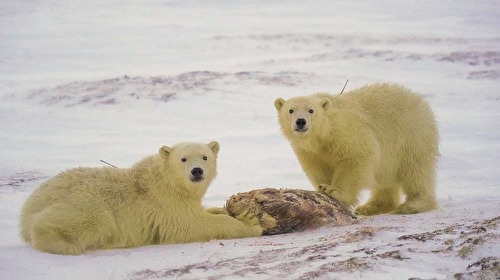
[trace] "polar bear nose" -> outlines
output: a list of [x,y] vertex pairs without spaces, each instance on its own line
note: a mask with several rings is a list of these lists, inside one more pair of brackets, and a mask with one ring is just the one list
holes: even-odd
[[193,177],[198,178],[202,176],[203,174],[203,169],[202,169],[198,167],[195,168],[194,167],[191,171],[191,175],[192,173]]
[[306,124],[307,123],[305,119],[303,118],[298,118],[295,122],[298,128],[304,128],[304,127]]

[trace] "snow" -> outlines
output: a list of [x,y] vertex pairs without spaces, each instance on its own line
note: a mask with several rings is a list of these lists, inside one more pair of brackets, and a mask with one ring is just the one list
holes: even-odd
[[[382,279],[431,278],[476,277],[490,256],[497,265],[499,256],[500,174],[497,161],[500,157],[500,5],[494,1],[316,1],[287,1],[286,5],[267,1],[92,1],[41,0],[37,1],[0,1],[0,279],[148,279],[171,278],[193,279],[274,278]],[[89,252],[81,256],[58,256],[35,251],[21,241],[18,235],[18,216],[23,202],[42,181],[64,169],[79,166],[102,166],[101,159],[126,168],[164,145],[184,141],[220,141],[219,174],[204,199],[205,206],[221,206],[231,194],[267,186],[312,189],[287,142],[280,133],[273,104],[274,99],[322,91],[339,92],[347,78],[349,90],[371,82],[398,82],[423,94],[433,107],[438,120],[441,136],[437,191],[440,208],[432,212],[406,216],[382,215],[360,219],[356,225],[267,237]],[[500,272],[493,270],[491,277],[499,277]]]

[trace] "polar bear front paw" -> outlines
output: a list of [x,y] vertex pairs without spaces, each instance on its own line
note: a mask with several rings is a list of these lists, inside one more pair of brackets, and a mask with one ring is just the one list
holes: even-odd
[[257,236],[261,236],[264,229],[260,224],[260,221],[258,217],[253,213],[252,212],[247,210],[236,217],[236,219],[237,219],[242,222],[246,225],[250,227],[252,231],[252,235]]
[[259,218],[253,213],[247,210],[237,216],[236,219],[237,219],[249,226],[253,226],[258,225],[260,226]]
[[365,204],[360,206],[356,208],[355,212],[357,215],[368,216],[386,213],[390,212],[393,208],[395,208],[390,205],[377,204],[373,203],[367,203]]
[[207,212],[211,214],[220,214],[229,215],[229,214],[225,208],[215,207],[210,208],[206,209]]
[[330,185],[324,184],[320,184],[318,188],[320,192],[321,192],[329,196],[338,200],[341,200],[342,192],[339,188],[334,187]]

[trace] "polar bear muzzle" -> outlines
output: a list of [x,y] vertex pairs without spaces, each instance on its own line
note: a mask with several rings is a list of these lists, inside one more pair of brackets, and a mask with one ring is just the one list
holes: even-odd
[[204,170],[202,168],[196,167],[191,170],[191,175],[190,180],[193,182],[200,182],[204,180],[204,175],[203,177]]
[[293,129],[297,132],[306,132],[308,129],[307,123],[306,119],[302,118],[297,118],[295,121],[295,129]]

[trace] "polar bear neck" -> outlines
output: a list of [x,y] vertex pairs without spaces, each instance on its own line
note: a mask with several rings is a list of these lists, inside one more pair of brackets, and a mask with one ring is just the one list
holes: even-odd
[[289,137],[289,139],[292,145],[292,147],[297,147],[305,151],[316,151],[319,149],[321,150],[323,147],[328,146],[326,142],[330,142],[326,140],[328,138],[321,136],[323,135],[307,135],[309,136],[299,138],[294,136]]

